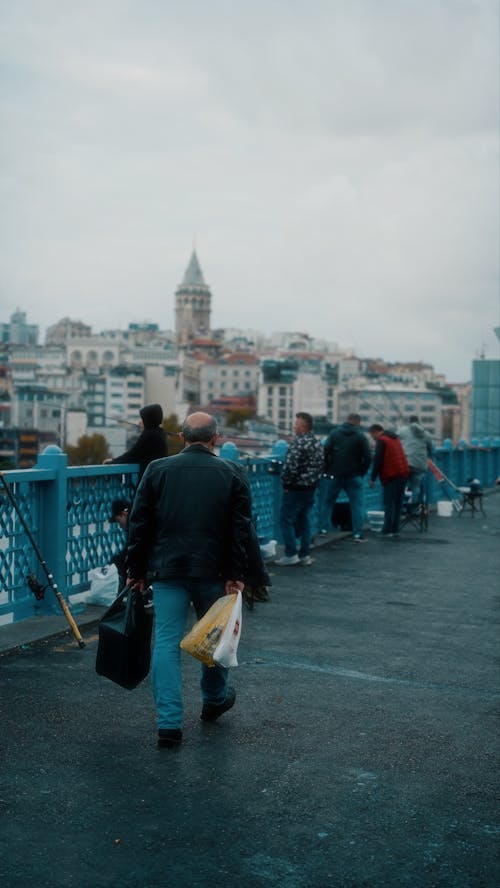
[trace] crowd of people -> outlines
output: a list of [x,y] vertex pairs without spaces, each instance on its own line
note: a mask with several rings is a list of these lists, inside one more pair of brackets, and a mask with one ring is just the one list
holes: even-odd
[[[270,584],[253,524],[251,493],[245,470],[239,463],[218,457],[215,452],[218,436],[217,421],[208,413],[196,412],[185,418],[180,434],[185,448],[169,458],[161,405],[153,404],[141,409],[142,432],[132,448],[107,463],[140,463],[139,482],[132,501],[114,500],[110,520],[117,522],[125,534],[126,546],[115,556],[122,588],[125,584],[145,592],[152,589],[155,614],[154,641],[152,663],[152,685],[157,714],[158,746],[171,748],[182,744],[183,707],[181,684],[180,641],[184,635],[190,603],[200,619],[220,596],[244,590],[245,584]],[[359,415],[353,413],[321,443],[314,434],[312,415],[301,411],[295,416],[294,433],[285,457],[281,478],[283,490],[280,518],[285,553],[274,562],[277,566],[311,565],[311,515],[320,479],[327,477],[324,511],[331,514],[341,490],[346,493],[350,506],[353,542],[364,542],[364,477],[369,471],[371,487],[379,479],[383,488],[384,520],[381,536],[389,538],[397,537],[405,486],[409,482],[415,504],[431,447],[430,439],[414,415],[399,434],[376,423],[367,430],[375,448],[372,454],[367,435],[361,429]],[[234,706],[236,694],[228,682],[227,668],[201,664],[201,720],[212,723]]]

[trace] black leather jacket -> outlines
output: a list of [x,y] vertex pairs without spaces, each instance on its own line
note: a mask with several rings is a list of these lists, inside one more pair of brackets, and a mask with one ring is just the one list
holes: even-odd
[[129,520],[128,563],[128,574],[135,578],[146,577],[160,580],[196,578],[210,580],[245,579],[247,572],[247,556],[251,535],[251,500],[250,489],[243,469],[237,464],[219,457],[201,444],[192,444],[177,455],[155,461],[149,465],[136,492]]

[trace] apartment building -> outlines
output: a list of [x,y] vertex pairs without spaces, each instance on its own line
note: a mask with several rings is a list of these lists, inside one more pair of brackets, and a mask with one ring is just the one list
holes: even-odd
[[339,423],[344,422],[350,413],[358,413],[361,417],[361,423],[366,428],[373,423],[379,423],[389,428],[396,428],[409,420],[410,415],[418,415],[421,423],[436,441],[441,439],[441,399],[437,391],[431,391],[423,387],[414,388],[393,384],[366,384],[365,380],[350,380],[349,388],[341,388],[337,393],[337,414],[336,418]]

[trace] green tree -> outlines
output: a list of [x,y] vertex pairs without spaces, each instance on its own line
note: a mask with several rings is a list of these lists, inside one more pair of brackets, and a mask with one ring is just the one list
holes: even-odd
[[68,464],[72,466],[79,465],[95,465],[102,464],[103,460],[110,457],[108,443],[105,437],[98,433],[91,435],[83,435],[78,440],[76,446],[67,445]]
[[168,451],[169,455],[174,455],[181,451],[184,446],[184,442],[179,436],[179,422],[176,413],[171,413],[163,421],[162,426],[165,432],[168,433]]
[[246,421],[256,414],[252,408],[239,408],[229,411],[226,417],[226,426],[229,428],[234,428],[241,431],[244,430]]

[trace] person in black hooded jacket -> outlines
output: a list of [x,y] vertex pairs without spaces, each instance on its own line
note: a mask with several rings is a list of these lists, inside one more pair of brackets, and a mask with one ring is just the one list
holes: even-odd
[[139,463],[140,466],[138,480],[140,480],[150,462],[168,456],[168,448],[167,437],[161,425],[163,418],[163,411],[160,404],[151,404],[143,407],[140,411],[142,430],[138,439],[127,451],[115,458],[104,460],[104,464],[116,464]]

